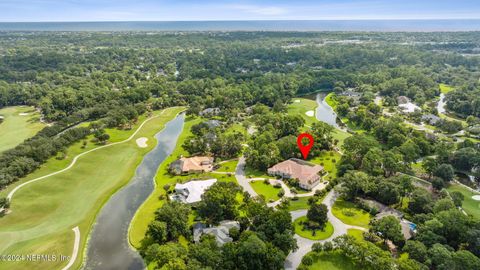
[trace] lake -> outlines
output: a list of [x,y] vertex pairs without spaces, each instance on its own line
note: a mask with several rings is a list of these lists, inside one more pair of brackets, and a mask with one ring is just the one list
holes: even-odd
[[85,269],[106,270],[139,270],[145,268],[143,260],[139,254],[131,247],[128,241],[128,227],[135,213],[141,205],[151,193],[154,188],[153,180],[159,166],[171,153],[174,149],[178,138],[182,131],[185,115],[182,113],[166,124],[165,128],[155,135],[158,142],[157,146],[145,156],[139,166],[137,167],[135,175],[127,185],[111,197],[101,210],[98,216],[89,240],[87,251],[86,264]]

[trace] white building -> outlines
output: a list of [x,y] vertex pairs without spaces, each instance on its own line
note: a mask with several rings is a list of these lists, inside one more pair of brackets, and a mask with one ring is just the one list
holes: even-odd
[[192,181],[182,184],[176,184],[175,189],[175,194],[170,197],[172,200],[179,201],[185,203],[193,203],[201,201],[201,197],[205,191],[217,181],[217,179],[210,179],[208,180],[196,180]]

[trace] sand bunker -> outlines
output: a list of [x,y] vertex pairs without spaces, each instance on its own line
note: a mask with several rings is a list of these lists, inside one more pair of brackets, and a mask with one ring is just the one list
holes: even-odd
[[472,199],[478,201],[480,201],[480,195],[476,195],[472,196]]
[[20,116],[26,116],[30,114],[31,113],[19,113]]
[[137,145],[141,148],[146,148],[148,146],[147,143],[148,139],[144,137],[140,137],[142,138],[138,138],[136,141]]
[[298,100],[293,101],[296,103],[300,103],[301,101],[297,99]]
[[310,117],[313,117],[314,116],[314,112],[312,109],[311,111],[307,111],[305,114]]

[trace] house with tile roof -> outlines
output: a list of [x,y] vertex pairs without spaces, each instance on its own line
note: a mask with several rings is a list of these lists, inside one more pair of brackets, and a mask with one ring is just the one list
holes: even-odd
[[212,171],[213,167],[214,158],[206,156],[197,156],[188,158],[183,157],[175,161],[170,164],[169,169],[170,173],[178,175],[182,174],[199,173],[208,172]]
[[308,190],[310,190],[320,183],[321,178],[321,174],[324,168],[322,166],[313,164],[302,160],[296,159],[290,159],[279,163],[268,169],[268,174],[274,176],[279,176],[283,178],[292,179],[297,179],[301,188]]

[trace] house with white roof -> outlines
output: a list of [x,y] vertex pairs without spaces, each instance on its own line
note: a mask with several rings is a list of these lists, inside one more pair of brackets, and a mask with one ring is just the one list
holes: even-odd
[[217,179],[210,179],[208,180],[196,180],[188,182],[182,184],[178,183],[175,186],[175,194],[169,197],[173,200],[189,204],[194,203],[201,201],[201,197],[205,191],[217,181]]

